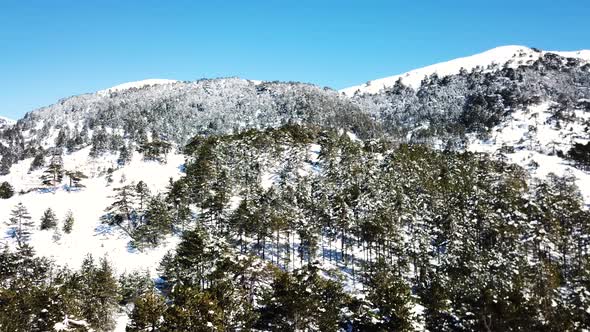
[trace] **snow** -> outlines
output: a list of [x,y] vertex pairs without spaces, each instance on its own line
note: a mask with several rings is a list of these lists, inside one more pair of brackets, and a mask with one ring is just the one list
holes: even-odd
[[70,330],[70,325],[72,325],[72,327],[89,327],[89,325],[86,321],[82,320],[78,320],[70,319],[66,317],[63,322],[59,322],[55,324],[54,325],[54,330],[57,331],[66,331]]
[[0,126],[5,125],[12,125],[16,124],[16,121],[12,119],[2,116],[0,116]]
[[[7,181],[13,185],[17,194],[8,200],[0,200],[0,244],[6,243],[15,247],[15,241],[7,235],[8,227],[4,222],[8,220],[11,211],[17,203],[22,202],[31,214],[32,219],[36,224],[30,242],[38,255],[52,258],[57,264],[77,269],[89,252],[96,258],[105,256],[111,262],[118,273],[129,272],[135,270],[147,270],[156,278],[156,268],[164,254],[169,250],[174,248],[179,241],[178,237],[169,236],[163,245],[156,248],[139,251],[129,248],[129,237],[120,230],[103,225],[100,220],[106,207],[112,203],[113,189],[132,182],[144,181],[153,193],[162,192],[167,185],[170,177],[177,179],[182,175],[179,167],[184,161],[184,156],[170,153],[166,164],[143,161],[139,154],[135,154],[133,159],[129,164],[113,172],[113,183],[107,186],[105,172],[109,167],[116,168],[116,156],[109,155],[96,159],[88,158],[89,147],[63,157],[65,169],[77,169],[82,171],[90,178],[82,182],[87,187],[77,191],[68,192],[65,187],[59,187],[53,192],[46,192],[35,189],[40,186],[39,178],[43,170],[34,171],[28,174],[31,159],[26,159],[13,166],[10,174],[0,177],[0,182]],[[60,241],[54,242],[53,231],[39,231],[40,217],[49,206],[53,209],[60,221],[59,227],[63,227],[63,220],[68,210],[72,211],[75,220],[72,231],[69,235],[62,232]],[[21,190],[26,193],[18,194]]]
[[374,94],[385,88],[393,86],[398,79],[401,79],[402,83],[416,90],[420,87],[421,83],[425,76],[429,76],[435,73],[440,77],[457,74],[463,68],[468,71],[473,69],[478,66],[485,70],[492,65],[497,65],[501,68],[505,64],[511,67],[515,67],[532,63],[542,55],[548,53],[552,53],[567,57],[577,58],[586,61],[590,61],[590,50],[570,51],[541,51],[539,52],[525,46],[512,45],[495,48],[475,55],[459,58],[413,70],[405,73],[389,77],[374,80],[364,84],[343,89],[338,91],[348,96],[352,96],[358,91],[362,93]]
[[521,166],[527,169],[534,178],[544,179],[551,173],[561,176],[566,175],[573,175],[576,179],[576,183],[586,204],[590,206],[590,173],[581,170],[569,162],[555,155],[554,151],[560,150],[566,153],[575,142],[584,144],[589,141],[587,136],[581,136],[584,132],[584,122],[590,120],[590,114],[579,110],[575,111],[576,120],[560,128],[550,121],[550,114],[548,110],[552,103],[547,102],[527,108],[529,109],[514,112],[501,124],[493,128],[491,136],[488,140],[482,140],[471,136],[467,150],[495,154],[503,146],[514,146],[514,153],[506,153],[507,161]]
[[106,95],[111,92],[121,91],[133,88],[139,88],[147,86],[169,84],[178,82],[177,80],[163,79],[147,79],[145,80],[136,81],[132,82],[129,82],[117,85],[110,88],[98,91],[97,94],[102,95]]
[[115,328],[112,332],[125,332],[130,319],[128,314],[124,312],[123,312],[118,316],[116,317]]

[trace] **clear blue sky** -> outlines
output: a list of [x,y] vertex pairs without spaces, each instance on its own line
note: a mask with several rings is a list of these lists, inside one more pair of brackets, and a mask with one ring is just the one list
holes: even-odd
[[547,0],[477,1],[360,1],[283,0],[267,1],[196,1],[106,0],[94,1],[0,0],[0,115],[16,118],[37,107],[53,103],[60,98],[106,88],[123,82],[152,78],[191,80],[206,77],[238,76],[251,79],[304,81],[335,88],[341,88],[441,61],[476,53],[501,45],[520,44],[546,49],[571,50],[590,48],[590,0],[551,1]]

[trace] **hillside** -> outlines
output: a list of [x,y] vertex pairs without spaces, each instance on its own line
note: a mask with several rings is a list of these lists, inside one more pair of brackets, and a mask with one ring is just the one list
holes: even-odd
[[14,125],[15,123],[15,121],[11,119],[10,119],[0,116],[0,127],[8,126],[10,125]]
[[194,81],[148,80],[122,84],[105,90],[68,98],[31,112],[15,123],[0,123],[0,232],[5,249],[0,256],[0,330],[90,330],[175,331],[196,329],[241,330],[455,330],[498,330],[579,330],[590,327],[587,315],[590,306],[588,234],[590,198],[590,73],[588,52],[547,52],[511,45],[378,81],[345,94],[303,83],[262,82],[231,78]]

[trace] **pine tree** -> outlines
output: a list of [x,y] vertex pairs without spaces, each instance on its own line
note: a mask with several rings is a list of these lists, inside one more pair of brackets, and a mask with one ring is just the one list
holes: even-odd
[[119,219],[130,220],[134,211],[134,205],[136,196],[135,193],[135,189],[133,185],[128,185],[121,187],[113,189],[115,192],[114,201],[109,208],[109,211],[114,213],[115,215],[119,216]]
[[452,331],[458,329],[453,325],[454,321],[451,314],[449,312],[449,303],[450,301],[448,291],[442,284],[440,276],[434,272],[429,275],[424,287],[421,288],[420,293],[420,297],[425,308],[424,314],[426,326],[429,331]]
[[0,161],[0,175],[5,175],[9,174],[13,163],[13,160],[11,155],[6,154],[6,155],[3,156]]
[[278,271],[273,281],[272,290],[264,300],[261,321],[265,329],[271,327],[276,330],[302,331],[307,330],[332,331],[339,331],[343,319],[341,310],[347,300],[340,283],[336,281],[328,280],[319,275],[319,268],[312,264],[291,273]]
[[135,210],[134,207],[136,195],[136,189],[134,185],[130,184],[114,189],[115,195],[113,196],[114,202],[105,210],[107,213],[105,220],[109,225],[116,225],[126,232],[131,235],[134,229],[137,225],[134,219]]
[[216,300],[207,292],[200,291],[198,288],[184,287],[178,287],[172,295],[173,305],[169,306],[164,314],[164,321],[161,330],[165,332],[182,331],[204,332],[209,331],[221,331],[225,330],[225,325],[222,319],[221,310]]
[[135,301],[133,310],[130,316],[130,321],[127,327],[126,331],[131,332],[156,331],[161,331],[162,318],[166,309],[165,301],[162,296],[152,290],[142,295]]
[[91,139],[91,149],[89,155],[93,157],[97,157],[104,153],[108,151],[109,147],[109,136],[105,130],[104,126],[96,129]]
[[26,207],[22,203],[18,203],[11,213],[11,217],[7,223],[7,225],[11,227],[12,233],[12,237],[16,239],[19,248],[27,243],[30,238],[31,233],[30,229],[34,226],[30,215]]
[[136,228],[133,234],[135,244],[141,246],[141,243],[146,243],[153,246],[157,246],[164,237],[171,231],[172,219],[168,206],[159,194],[158,196],[152,198],[149,202],[143,223]]
[[151,142],[145,142],[138,148],[138,152],[143,153],[145,160],[153,160],[161,162],[166,162],[166,156],[170,151],[172,147],[170,143],[163,141],[159,140],[155,140]]
[[177,181],[173,181],[171,177],[169,180],[168,193],[166,199],[169,204],[173,206],[174,210],[174,222],[175,226],[180,228],[181,231],[184,231],[186,227],[186,223],[190,220],[192,216],[191,211],[189,205],[190,198],[188,192],[188,187],[184,177]]
[[63,232],[67,234],[71,233],[72,229],[73,229],[74,219],[72,211],[71,210],[67,212],[65,217],[64,219]]
[[386,263],[383,259],[379,259],[371,268],[367,274],[366,279],[366,284],[368,288],[368,300],[375,305],[382,317],[383,321],[377,324],[378,327],[387,330],[404,331],[408,331],[412,330],[412,321],[413,317],[411,312],[412,300],[410,289],[404,280],[400,278],[398,274],[392,270],[390,265]]
[[144,181],[139,181],[135,187],[136,195],[137,193],[137,198],[139,201],[139,211],[140,213],[144,211],[144,206],[148,199],[150,195],[150,191],[148,186],[147,185]]
[[41,218],[41,222],[40,229],[43,230],[54,228],[57,226],[57,218],[55,214],[51,208],[48,208],[44,213],[42,217]]
[[262,294],[257,294],[256,284],[266,272],[265,266],[256,266],[256,261],[250,257],[246,258],[233,256],[233,253],[223,252],[208,276],[210,284],[207,290],[218,303],[221,310],[221,316],[227,330],[250,330],[259,316],[254,307],[254,297]]
[[107,171],[106,178],[107,186],[109,186],[113,181],[113,175],[114,169],[112,168],[108,168]]
[[11,184],[5,181],[0,184],[0,199],[7,199],[11,198],[14,194],[14,189]]
[[38,153],[37,153],[34,158],[30,165],[29,170],[31,172],[36,170],[44,166],[45,164],[45,157],[43,151],[42,151]]
[[182,235],[182,240],[177,247],[176,256],[169,255],[161,261],[162,278],[166,283],[166,287],[172,287],[177,283],[200,286],[203,288],[206,282],[206,271],[211,267],[216,254],[211,246],[211,242],[209,236],[205,230],[200,227],[194,229],[185,231]]
[[123,144],[119,150],[119,155],[117,161],[120,166],[122,166],[126,164],[130,161],[131,161],[132,155],[132,149],[128,148],[128,146],[124,144]]
[[120,304],[125,305],[135,302],[139,297],[149,292],[153,289],[154,284],[150,276],[148,270],[142,272],[138,271],[134,271],[128,274],[122,274],[119,278]]
[[57,147],[61,148],[65,146],[67,138],[67,131],[68,131],[66,127],[63,127],[59,130],[58,135],[55,140],[55,147]]
[[63,167],[63,162],[60,154],[54,154],[51,159],[51,161],[41,178],[43,185],[50,187],[54,187],[58,185],[62,181],[64,172]]
[[96,329],[103,331],[110,331],[114,327],[114,323],[113,315],[118,303],[118,288],[117,281],[113,273],[113,269],[109,262],[104,257],[99,261],[98,265],[95,265],[92,256],[88,256],[84,261],[80,272],[84,287],[82,294],[80,294],[81,307],[83,316],[90,325]]
[[73,188],[84,188],[84,186],[81,182],[83,180],[88,178],[84,173],[78,170],[70,170],[65,172],[69,179],[69,183],[68,190],[69,191]]

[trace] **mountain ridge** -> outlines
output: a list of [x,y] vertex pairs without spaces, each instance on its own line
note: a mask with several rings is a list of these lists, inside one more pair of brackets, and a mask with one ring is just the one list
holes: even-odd
[[134,88],[141,88],[147,86],[170,84],[174,83],[179,82],[178,80],[164,79],[143,79],[145,80],[134,81],[122,83],[109,88],[97,91],[96,93],[100,95],[107,95],[108,93],[120,91],[129,89]]
[[[586,49],[574,51],[547,51],[520,45],[507,45],[493,48],[477,54],[461,57],[410,70],[404,73],[386,77],[374,79],[362,84],[340,89],[336,91],[350,97],[357,93],[376,94],[385,88],[393,87],[398,78],[405,85],[417,90],[425,77],[434,74],[443,77],[459,73],[461,68],[469,71],[478,66],[484,68],[491,66],[499,67],[508,63],[513,68],[522,65],[529,65],[543,55],[551,53],[566,58],[574,58],[590,63],[590,49]],[[214,78],[185,82],[180,80],[152,78],[126,82],[102,90],[61,98],[56,104],[72,98],[88,95],[108,96],[109,93],[120,93],[132,89],[170,85],[176,83],[195,83],[201,81],[209,81],[231,79],[236,79],[254,83],[255,85],[272,82],[238,77],[230,77],[226,78]],[[0,122],[3,118],[10,126],[17,121],[0,116]],[[45,109],[54,104],[43,106],[30,111],[34,112]],[[311,83],[297,82],[295,83],[315,85]]]
[[590,61],[590,50],[566,51],[545,51],[518,45],[509,45],[493,48],[483,52],[446,61],[411,70],[407,72],[383,78],[375,79],[363,84],[338,90],[348,96],[353,96],[356,92],[373,94],[377,93],[383,89],[393,86],[398,79],[401,79],[402,83],[416,90],[420,87],[421,83],[425,76],[429,76],[435,73],[442,77],[459,73],[462,68],[469,71],[478,66],[484,69],[491,65],[497,65],[502,66],[508,63],[510,67],[513,67],[534,62],[542,55],[552,53],[567,58],[577,58],[586,61]]

